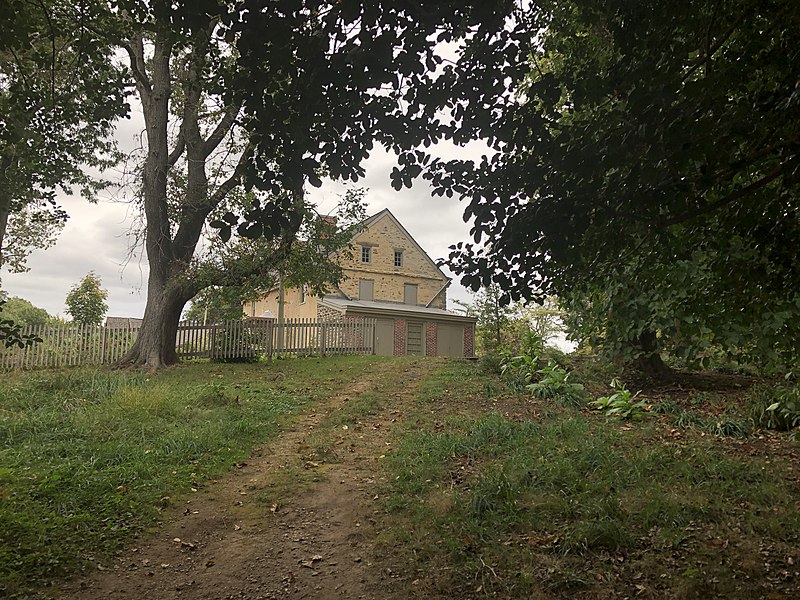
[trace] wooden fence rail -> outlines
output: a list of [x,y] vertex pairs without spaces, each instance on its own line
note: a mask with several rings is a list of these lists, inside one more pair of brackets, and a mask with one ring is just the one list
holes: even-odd
[[[286,319],[282,326],[271,320],[230,321],[221,324],[205,325],[193,322],[180,322],[176,338],[176,350],[180,358],[209,358],[218,360],[280,355],[374,354],[375,321],[371,319],[339,321],[318,321],[307,319]],[[132,346],[138,333],[138,328],[121,328],[64,324],[25,327],[22,333],[35,335],[43,341],[26,348],[0,348],[0,370],[23,369],[40,367],[51,368],[84,365],[109,365],[118,361]]]

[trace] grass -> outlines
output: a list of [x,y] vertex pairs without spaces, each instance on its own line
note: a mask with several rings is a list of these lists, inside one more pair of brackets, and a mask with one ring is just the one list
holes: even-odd
[[[658,423],[641,423],[629,428],[583,412],[563,409],[536,419],[509,419],[501,410],[466,414],[464,408],[481,395],[471,364],[450,363],[425,386],[419,415],[407,415],[416,425],[408,428],[389,459],[391,485],[384,505],[390,516],[385,544],[410,549],[408,557],[428,586],[418,594],[449,593],[455,597],[527,597],[539,593],[569,596],[578,592],[637,596],[637,584],[661,597],[702,597],[720,595],[743,598],[762,595],[761,580],[745,569],[754,543],[798,559],[797,545],[800,540],[799,492],[785,477],[781,460],[766,461],[727,454],[716,445],[713,436],[694,436],[690,442],[659,437]],[[715,423],[713,434],[746,435],[746,426],[726,418]],[[437,400],[437,408],[460,406],[456,411],[437,410],[436,427],[424,405]],[[517,402],[532,402],[521,395]]]
[[757,436],[734,439],[749,432],[749,422],[739,419],[724,394],[694,394],[687,403],[698,409],[711,405],[730,408],[713,419],[664,396],[651,417],[630,425],[516,389],[474,364],[453,359],[413,366],[419,359],[343,358],[277,361],[273,366],[196,364],[151,376],[140,373],[78,370],[10,375],[0,386],[0,595],[21,596],[31,589],[110,557],[141,531],[155,525],[164,506],[219,476],[278,433],[281,425],[370,369],[375,374],[371,385],[354,394],[307,436],[308,457],[321,467],[304,471],[301,461],[264,489],[260,501],[281,506],[325,475],[325,465],[341,459],[343,430],[369,432],[370,416],[392,409],[393,395],[412,379],[420,382],[415,397],[399,410],[390,449],[360,445],[358,451],[385,454],[380,496],[385,511],[379,542],[416,582],[404,591],[419,597],[728,597],[790,597],[800,556],[800,495],[789,464],[780,453],[755,456],[735,448],[758,443]]
[[89,562],[100,562],[128,543],[133,535],[157,523],[161,509],[178,495],[190,493],[226,470],[279,432],[279,424],[320,399],[332,395],[359,372],[382,359],[363,357],[276,361],[273,366],[194,364],[152,376],[137,372],[90,370],[41,371],[6,376],[0,387],[0,595],[19,596],[56,578],[78,572]]

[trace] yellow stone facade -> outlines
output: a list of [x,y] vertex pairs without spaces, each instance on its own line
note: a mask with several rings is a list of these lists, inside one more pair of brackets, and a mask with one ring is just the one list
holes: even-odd
[[[340,289],[352,299],[359,299],[359,279],[373,280],[374,300],[404,303],[404,284],[417,284],[417,304],[424,306],[430,303],[431,307],[446,309],[446,286],[448,280],[410,236],[387,211],[377,217],[364,231],[354,237],[350,257],[341,257],[340,262],[345,276],[340,284]],[[361,262],[363,248],[369,248],[370,262]],[[402,254],[401,266],[395,266],[395,251]]]
[[[302,301],[300,289],[296,288],[290,288],[285,290],[284,295],[284,314],[285,318],[298,318],[315,320],[317,317],[317,297],[309,294],[306,295],[305,301]],[[244,311],[247,316],[263,316],[267,311],[271,312],[274,317],[278,317],[279,295],[279,290],[276,288],[269,292],[266,296],[253,303],[247,304],[243,307]]]
[[[338,259],[343,269],[343,276],[339,288],[349,299],[368,299],[359,297],[360,280],[372,281],[373,296],[371,300],[405,303],[406,284],[416,285],[417,305],[446,309],[446,288],[449,281],[387,209],[365,221],[366,229],[353,238],[350,255],[342,252]],[[308,294],[303,302],[299,288],[285,289],[284,304],[284,318],[318,318],[317,297]],[[244,306],[244,313],[249,316],[260,316],[269,310],[276,318],[278,314],[278,288],[270,291],[266,297]],[[400,265],[395,264],[395,253],[401,253]],[[367,263],[363,261],[365,247],[369,255]]]

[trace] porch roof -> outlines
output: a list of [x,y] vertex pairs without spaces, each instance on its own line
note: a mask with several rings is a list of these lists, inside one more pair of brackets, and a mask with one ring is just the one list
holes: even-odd
[[327,296],[319,300],[320,304],[338,311],[343,314],[354,313],[374,318],[381,317],[393,317],[412,318],[463,323],[475,323],[477,319],[437,308],[382,301],[350,300],[335,296]]

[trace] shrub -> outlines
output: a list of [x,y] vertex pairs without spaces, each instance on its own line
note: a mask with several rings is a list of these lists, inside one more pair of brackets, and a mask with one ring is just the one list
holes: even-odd
[[541,369],[542,379],[537,383],[529,384],[527,387],[534,396],[543,399],[552,399],[564,406],[582,407],[587,396],[583,385],[569,381],[571,373],[555,364]]
[[239,322],[233,322],[226,325],[225,329],[215,337],[213,347],[212,362],[227,363],[252,363],[258,361],[261,353],[259,341],[259,336],[242,327]]
[[527,383],[531,382],[544,362],[542,358],[544,347],[543,341],[531,332],[527,332],[520,341],[519,347],[505,347],[500,349],[499,353],[501,364],[501,372],[522,379]]
[[597,409],[603,411],[606,416],[618,416],[624,419],[641,419],[646,410],[646,405],[644,401],[635,401],[640,392],[632,393],[621,383],[619,379],[615,378],[611,381],[611,386],[615,393],[610,396],[601,397],[590,403]]
[[480,368],[484,373],[496,375],[501,373],[503,364],[500,356],[496,354],[488,354],[480,357],[479,364]]
[[771,429],[786,431],[800,425],[800,387],[796,384],[791,386],[787,385],[773,386],[762,385],[753,387],[750,394],[750,415],[755,425]]

